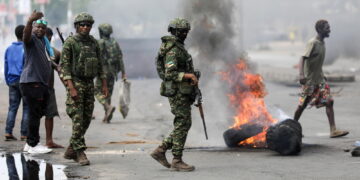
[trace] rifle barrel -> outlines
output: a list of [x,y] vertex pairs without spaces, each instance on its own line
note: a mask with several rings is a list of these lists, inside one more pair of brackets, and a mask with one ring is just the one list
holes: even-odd
[[[63,45],[64,43],[64,39],[61,32],[60,31],[58,27],[56,27],[56,30],[62,43]],[[66,81],[61,78],[61,72],[57,70],[59,69],[57,67],[56,70],[58,72],[59,76],[59,77],[61,81],[64,85],[66,88],[67,86],[67,85]],[[56,65],[54,66],[59,67],[59,65],[53,61],[51,61],[53,65]]]
[[198,106],[199,110],[203,125],[205,134],[206,140],[208,140],[207,130],[205,121],[203,109],[202,104],[199,104]]
[[60,31],[58,27],[56,27],[57,32],[61,41],[63,42],[61,43],[64,43],[64,39],[61,32]]

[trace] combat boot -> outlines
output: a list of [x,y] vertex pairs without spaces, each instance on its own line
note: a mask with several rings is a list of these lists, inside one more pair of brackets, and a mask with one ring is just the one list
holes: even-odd
[[77,162],[81,165],[83,166],[88,165],[90,164],[89,160],[88,160],[86,155],[83,150],[78,150],[80,151],[76,151],[77,156],[76,161]]
[[186,172],[195,170],[195,167],[191,165],[189,165],[182,161],[182,160],[181,156],[174,156],[174,158],[171,165],[171,170],[178,171],[182,171]]
[[71,160],[70,159],[76,160],[77,158],[77,154],[71,146],[72,145],[69,145],[65,153],[64,152],[64,156],[62,156],[66,159],[67,159]]
[[167,160],[166,155],[166,151],[167,149],[163,146],[162,145],[158,147],[150,154],[152,158],[159,162],[162,165],[167,168],[170,168],[171,166],[169,162]]

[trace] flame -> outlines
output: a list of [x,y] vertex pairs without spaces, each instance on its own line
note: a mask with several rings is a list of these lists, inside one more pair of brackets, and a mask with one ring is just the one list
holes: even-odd
[[259,134],[243,141],[238,143],[239,145],[255,147],[264,147],[266,139],[266,131],[269,126],[277,122],[277,119],[275,119],[271,116],[266,107],[264,100],[264,98],[267,94],[261,75],[257,74],[251,73],[248,66],[244,60],[240,60],[236,65],[230,66],[226,72],[221,72],[222,78],[229,84],[231,93],[228,96],[231,106],[235,109],[234,124],[229,128],[235,128],[240,129],[242,125],[249,124],[258,124],[263,126],[263,131]]

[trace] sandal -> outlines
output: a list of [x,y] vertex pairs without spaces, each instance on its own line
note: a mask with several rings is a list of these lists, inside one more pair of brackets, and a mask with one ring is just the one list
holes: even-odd
[[17,138],[10,134],[6,134],[8,135],[5,135],[5,141],[16,141],[17,139]]
[[331,131],[330,138],[335,138],[345,136],[350,133],[347,131],[336,130],[332,132]]

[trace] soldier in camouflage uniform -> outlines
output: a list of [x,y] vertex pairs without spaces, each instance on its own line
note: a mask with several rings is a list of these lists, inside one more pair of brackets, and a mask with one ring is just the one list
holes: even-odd
[[95,96],[99,102],[103,105],[105,111],[105,115],[103,121],[105,123],[109,123],[112,118],[112,115],[116,107],[111,106],[111,98],[115,81],[117,81],[117,76],[120,71],[122,74],[122,79],[125,80],[126,76],[122,56],[122,52],[119,45],[115,39],[109,36],[113,33],[112,26],[109,24],[100,24],[99,27],[100,40],[98,40],[100,48],[102,55],[103,64],[107,71],[106,75],[106,79],[109,91],[109,96],[105,97],[101,90],[102,84],[101,80],[98,76],[96,79],[95,88]]
[[[192,123],[191,118],[191,106],[195,100],[194,93],[198,80],[194,73],[194,69],[191,56],[184,47],[184,42],[190,29],[190,25],[188,21],[180,18],[175,18],[169,25],[168,30],[171,34],[171,36],[165,36],[161,38],[162,42],[157,59],[157,68],[159,75],[163,80],[161,87],[161,95],[168,97],[171,108],[171,112],[175,115],[174,122],[174,128],[170,135],[163,140],[162,144],[151,153],[151,156],[161,164],[166,167],[178,171],[193,171],[195,167],[187,164],[182,161],[183,150],[187,135]],[[172,153],[174,157],[171,166],[166,158],[165,154],[167,149],[172,149]],[[158,61],[160,60],[164,61],[163,65]]]
[[106,97],[108,92],[106,81],[106,75],[102,65],[102,63],[99,46],[96,39],[93,36],[89,35],[91,29],[94,22],[93,17],[87,13],[80,13],[75,18],[74,25],[76,30],[76,34],[66,39],[64,43],[60,62],[61,70],[61,76],[67,85],[67,90],[66,111],[72,120],[73,125],[72,130],[72,135],[70,140],[70,144],[65,153],[64,158],[69,159],[73,159],[81,165],[87,165],[90,163],[85,154],[86,146],[84,136],[90,124],[94,106],[94,85],[93,81],[96,76],[99,76],[102,80],[102,91]]

